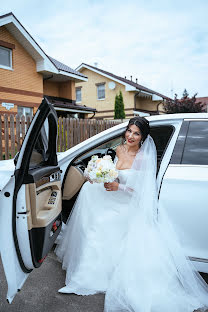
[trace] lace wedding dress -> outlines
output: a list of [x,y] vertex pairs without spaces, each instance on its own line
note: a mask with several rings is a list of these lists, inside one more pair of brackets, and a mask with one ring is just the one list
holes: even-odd
[[64,293],[74,293],[80,295],[89,295],[101,292],[106,294],[104,312],[191,312],[200,307],[204,312],[208,306],[208,286],[184,254],[177,237],[162,206],[158,208],[156,183],[155,179],[156,171],[156,150],[152,138],[148,136],[135,158],[131,169],[119,170],[119,181],[123,185],[122,190],[107,192],[102,184],[91,184],[87,182],[83,185],[70,217],[60,236],[58,245],[55,251],[63,266],[66,271],[66,286],[58,291]]

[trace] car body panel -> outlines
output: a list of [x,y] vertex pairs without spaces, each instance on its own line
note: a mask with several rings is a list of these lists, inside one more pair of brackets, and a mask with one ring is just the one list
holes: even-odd
[[207,218],[207,201],[208,179],[208,166],[180,165],[170,165],[167,170],[163,179],[160,195],[160,200],[165,208],[174,226],[175,230],[179,236],[182,245],[185,250],[185,254],[189,256],[194,262],[195,266],[199,269],[201,269],[201,263],[197,267],[197,262],[203,262],[203,268],[208,274],[208,256],[207,239],[208,235]]
[[15,167],[13,158],[9,160],[1,160],[0,163],[0,190],[2,190],[8,182],[9,182],[10,178],[14,173]]
[[7,299],[9,303],[11,303],[17,291],[21,288],[28,276],[28,274],[22,271],[16,253],[16,249],[14,243],[13,233],[12,228],[12,223],[13,207],[12,203],[13,199],[11,195],[7,197],[4,195],[5,193],[12,194],[14,190],[15,184],[15,178],[13,175],[10,179],[6,186],[2,190],[0,194],[0,201],[1,205],[0,214],[0,249],[2,262],[4,269],[8,285]]

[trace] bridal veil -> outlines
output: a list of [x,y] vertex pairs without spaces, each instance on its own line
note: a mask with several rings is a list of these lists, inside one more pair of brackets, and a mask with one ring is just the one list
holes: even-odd
[[204,311],[208,305],[208,286],[185,255],[177,237],[165,211],[165,207],[159,206],[158,201],[158,195],[156,183],[157,155],[154,142],[149,134],[138,152],[132,165],[131,172],[126,182],[125,189],[132,194],[129,204],[129,212],[125,234],[120,244],[119,257],[119,261],[115,265],[106,293],[105,302],[105,312],[119,312],[123,311],[140,312],[190,312],[200,308]]

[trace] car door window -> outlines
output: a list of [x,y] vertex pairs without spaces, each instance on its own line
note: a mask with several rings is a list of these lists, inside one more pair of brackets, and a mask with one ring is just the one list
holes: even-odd
[[74,163],[74,165],[84,164],[86,167],[92,155],[97,155],[100,157],[104,156],[107,153],[111,155],[114,160],[115,155],[114,151],[116,151],[117,146],[123,143],[123,138],[124,137],[120,136],[116,138],[115,138],[104,143],[92,149],[78,158]]
[[189,125],[188,131],[185,143],[184,152],[183,150],[182,164],[204,165],[208,165],[208,122],[206,121],[191,121]]
[[151,127],[150,131],[150,135],[151,135],[155,143],[157,151],[157,159],[158,169],[164,154],[174,130],[174,127],[171,125],[165,125],[163,126],[157,126]]
[[56,134],[56,126],[54,123],[54,119],[50,118],[50,114],[49,116],[45,121],[42,127],[38,137],[33,148],[31,156],[29,165],[29,169],[35,169],[33,168],[44,166],[45,164],[50,165],[52,164],[51,161],[50,157],[55,147],[54,143],[54,138]]

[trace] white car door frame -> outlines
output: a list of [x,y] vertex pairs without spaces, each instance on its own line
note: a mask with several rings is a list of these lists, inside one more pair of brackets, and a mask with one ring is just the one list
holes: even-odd
[[[26,135],[18,157],[15,170],[9,181],[0,192],[0,253],[8,285],[7,300],[11,303],[17,291],[21,289],[26,279],[33,268],[38,268],[41,264],[54,242],[61,228],[61,179],[60,170],[58,166],[56,153],[57,147],[57,116],[53,107],[46,98],[44,98],[33,119]],[[47,136],[43,135],[48,131]]]

